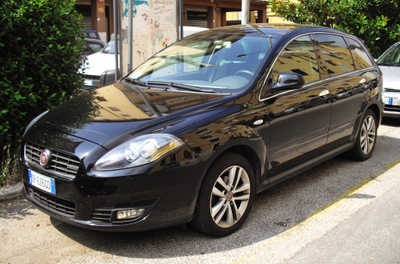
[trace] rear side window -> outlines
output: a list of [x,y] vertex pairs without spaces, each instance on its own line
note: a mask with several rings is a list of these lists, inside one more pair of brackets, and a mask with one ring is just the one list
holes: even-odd
[[342,36],[323,34],[316,34],[315,37],[319,44],[321,49],[321,56],[325,63],[324,63],[329,76],[333,76],[343,74],[355,70],[353,59],[345,41]]
[[276,84],[279,74],[283,72],[294,72],[303,75],[306,83],[309,83],[320,79],[317,61],[313,43],[310,38],[311,37],[307,35],[295,39],[290,42],[282,52],[275,63],[273,70],[273,75],[272,79]]
[[347,42],[348,40],[350,50],[353,52],[354,59],[355,61],[355,65],[357,69],[362,69],[370,67],[374,66],[373,65],[371,60],[364,48],[356,41],[353,39],[347,38]]

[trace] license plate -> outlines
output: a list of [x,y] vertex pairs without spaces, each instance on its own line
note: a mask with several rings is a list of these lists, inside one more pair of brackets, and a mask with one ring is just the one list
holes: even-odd
[[28,170],[29,179],[29,183],[34,186],[42,190],[43,190],[52,194],[55,194],[55,181],[54,179],[41,174],[30,170]]
[[393,103],[393,98],[387,97],[388,98],[384,98],[384,104],[388,105],[392,105]]
[[84,80],[84,85],[89,86],[93,86],[93,81],[89,80]]

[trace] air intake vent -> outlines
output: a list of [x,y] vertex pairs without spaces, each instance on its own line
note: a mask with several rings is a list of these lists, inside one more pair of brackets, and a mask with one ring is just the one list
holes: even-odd
[[90,80],[100,80],[100,76],[88,75],[83,75],[83,78]]
[[36,202],[44,208],[70,218],[73,218],[75,214],[75,204],[72,202],[62,200],[46,194],[33,188],[29,187],[26,188],[30,197]]
[[385,93],[386,92],[389,92],[400,93],[400,89],[386,88],[384,88]]

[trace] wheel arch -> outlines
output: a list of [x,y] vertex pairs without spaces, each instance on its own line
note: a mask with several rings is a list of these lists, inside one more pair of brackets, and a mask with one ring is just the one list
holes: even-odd
[[373,103],[363,108],[360,112],[355,123],[354,129],[352,134],[351,136],[351,140],[355,145],[355,140],[361,128],[362,124],[362,119],[367,111],[370,109],[373,111],[377,119],[377,126],[378,128],[382,120],[383,116],[381,109],[376,103]]
[[365,111],[365,112],[369,110],[367,109],[371,109],[375,114],[377,118],[378,123],[378,127],[379,126],[382,120],[382,116],[383,117],[381,109],[375,104],[373,104],[369,106]]
[[[206,163],[207,164],[207,168],[203,176],[201,183],[202,185],[204,180],[205,176],[209,171],[213,164],[223,155],[227,153],[235,153],[240,155],[249,162],[252,168],[255,180],[256,194],[258,191],[258,187],[261,181],[264,170],[266,159],[266,151],[261,152],[257,152],[257,151],[254,147],[247,144],[242,143],[242,144],[238,143],[227,147],[222,150],[222,149],[216,153],[214,153],[213,157],[208,159]],[[261,162],[264,160],[264,163]]]
[[255,150],[248,146],[244,145],[238,145],[230,148],[224,151],[223,153],[230,152],[232,152],[240,155],[247,160],[250,164],[253,170],[254,175],[256,183],[256,190],[258,184],[261,177],[261,166],[259,158]]

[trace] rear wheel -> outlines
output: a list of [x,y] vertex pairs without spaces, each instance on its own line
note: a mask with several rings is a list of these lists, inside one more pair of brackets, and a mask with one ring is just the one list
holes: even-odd
[[361,161],[366,160],[371,156],[376,144],[377,132],[377,119],[375,114],[370,108],[365,114],[363,118],[361,127],[357,137],[355,146],[349,153],[351,157],[357,160]]
[[225,236],[234,232],[242,226],[250,211],[254,199],[255,191],[254,175],[250,163],[243,157],[235,153],[227,153],[219,158],[211,167],[205,178],[202,186],[200,190],[199,195],[191,225],[196,229],[206,234],[214,236]]

